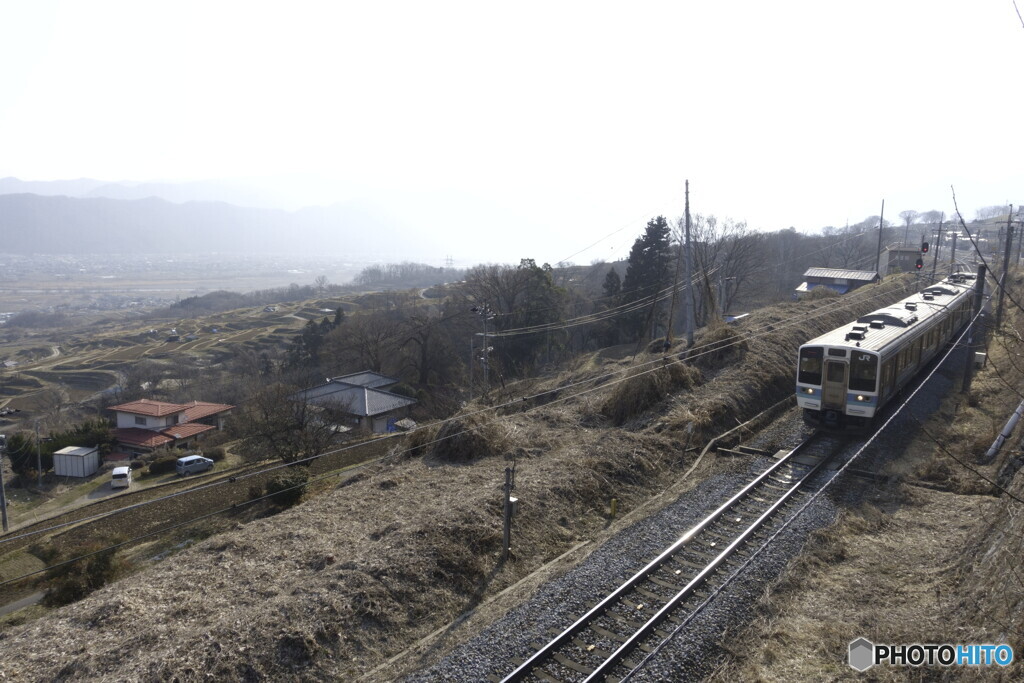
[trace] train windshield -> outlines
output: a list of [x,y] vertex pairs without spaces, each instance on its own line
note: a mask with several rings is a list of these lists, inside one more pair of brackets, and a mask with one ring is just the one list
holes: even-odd
[[821,385],[822,375],[823,351],[823,347],[804,347],[800,351],[798,374],[798,382],[804,384]]
[[876,355],[865,353],[854,352],[851,359],[850,370],[849,389],[853,391],[875,392],[876,388],[876,381],[878,365],[878,359]]

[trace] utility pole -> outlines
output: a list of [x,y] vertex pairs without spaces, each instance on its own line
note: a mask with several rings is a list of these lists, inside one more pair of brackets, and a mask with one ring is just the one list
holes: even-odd
[[979,265],[977,275],[972,313],[972,320],[968,332],[967,358],[965,365],[961,393],[969,393],[972,380],[975,355],[980,345],[976,339],[979,334],[984,335],[984,326],[979,324],[977,318],[982,306],[985,282],[986,269],[984,265]]
[[956,253],[956,249],[957,241],[959,230],[953,233],[952,241],[951,254],[950,269],[949,274],[952,275],[955,264]]
[[940,256],[940,252],[942,236],[942,227],[944,219],[944,212],[940,218],[939,226],[937,232],[935,248],[935,252],[933,257],[932,282],[935,282],[937,264]]
[[680,234],[679,246],[674,276],[671,302],[668,321],[668,328],[666,334],[665,353],[671,348],[673,341],[673,324],[674,314],[677,304],[678,286],[678,282],[683,253],[683,246],[682,235]]
[[38,419],[35,419],[34,423],[35,429],[35,438],[37,454],[38,487],[42,492],[42,480],[43,476],[41,464],[41,458],[40,443],[38,425]]
[[473,368],[475,360],[474,355],[474,334],[471,333],[470,338],[469,367],[468,375],[469,381],[469,398],[471,402],[474,398],[473,375]]
[[883,198],[881,209],[879,225],[878,246],[876,256],[875,272],[879,274],[880,260],[882,249],[882,233],[884,221],[884,200]]
[[4,447],[0,452],[0,521],[2,521],[2,529],[5,534],[9,528],[8,521],[7,504],[5,490],[5,484],[3,474],[3,451],[7,449]]
[[1006,239],[1003,269],[999,282],[999,295],[996,316],[995,329],[998,330],[1001,325],[1003,311],[1005,287],[1008,281],[1008,271],[1013,239],[1013,227],[1011,219],[1013,211],[1011,203],[1006,226]]
[[719,279],[719,294],[718,292],[720,313],[723,318],[727,312],[726,302],[726,298],[728,291],[728,283],[731,281],[735,281],[736,277],[724,277],[720,272]]
[[694,329],[695,319],[694,300],[692,284],[692,253],[690,237],[690,228],[691,222],[689,200],[689,186],[688,178],[685,182],[685,240],[686,256],[685,270],[687,299],[687,315],[686,319],[687,345],[688,349],[694,345]]

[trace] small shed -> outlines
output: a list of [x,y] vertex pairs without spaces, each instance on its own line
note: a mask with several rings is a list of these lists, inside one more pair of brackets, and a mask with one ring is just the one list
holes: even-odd
[[817,287],[827,287],[841,294],[845,294],[864,285],[880,280],[878,273],[871,271],[857,271],[814,267],[807,270],[804,275],[805,281],[795,289],[797,295],[806,293]]
[[88,477],[96,472],[99,468],[99,458],[98,447],[66,447],[54,453],[54,471],[57,476]]

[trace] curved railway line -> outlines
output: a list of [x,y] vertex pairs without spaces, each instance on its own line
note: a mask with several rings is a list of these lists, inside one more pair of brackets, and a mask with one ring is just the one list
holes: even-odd
[[642,665],[642,659],[681,629],[708,603],[771,533],[775,522],[780,520],[813,489],[808,484],[849,441],[818,432],[788,452],[782,450],[772,464],[654,559],[546,644],[534,644],[535,653],[502,678],[495,676],[491,680],[509,683],[520,681],[564,682],[622,680]]

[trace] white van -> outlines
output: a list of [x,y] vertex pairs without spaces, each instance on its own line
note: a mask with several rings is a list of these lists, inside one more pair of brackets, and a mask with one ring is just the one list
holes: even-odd
[[124,466],[119,467],[115,467],[112,472],[111,488],[126,488],[130,487],[132,480],[132,471],[130,467]]

